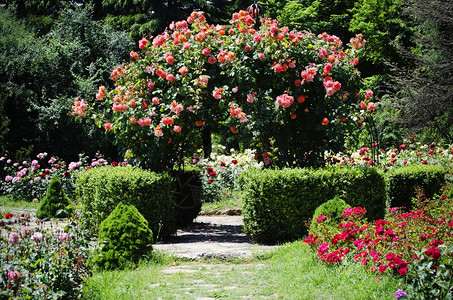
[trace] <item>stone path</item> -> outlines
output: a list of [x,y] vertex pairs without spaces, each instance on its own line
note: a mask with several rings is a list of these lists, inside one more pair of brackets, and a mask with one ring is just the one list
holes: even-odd
[[[189,259],[208,258],[228,259],[233,258],[250,258],[255,254],[263,253],[273,250],[276,246],[269,246],[253,244],[243,231],[242,233],[243,223],[242,216],[232,215],[217,215],[213,216],[198,216],[192,225],[178,230],[176,236],[170,240],[165,242],[153,245],[154,249],[170,255]],[[47,228],[52,230],[63,227],[67,222],[67,220],[55,220],[39,223],[33,218],[24,222],[17,223],[12,221],[8,224],[1,224],[0,229],[0,235],[7,236],[10,230],[18,230],[23,226]]]
[[236,258],[251,258],[254,254],[263,253],[271,250],[278,246],[268,246],[253,244],[247,236],[242,231],[243,223],[242,216],[198,216],[195,220],[193,224],[183,229],[179,229],[176,236],[171,240],[167,242],[153,245],[154,249],[168,254],[191,259],[204,258],[217,258],[221,259]]

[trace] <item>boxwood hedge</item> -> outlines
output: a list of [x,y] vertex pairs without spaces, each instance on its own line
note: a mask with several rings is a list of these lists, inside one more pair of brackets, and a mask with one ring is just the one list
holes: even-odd
[[446,170],[441,166],[437,165],[412,165],[404,167],[393,169],[386,173],[386,179],[388,183],[389,197],[389,207],[401,207],[412,208],[412,200],[416,195],[417,188],[422,188],[428,198],[431,198],[434,194],[439,192],[442,187],[445,183],[445,174]]
[[168,174],[162,173],[156,173],[138,168],[128,167],[116,167],[108,166],[93,169],[82,173],[77,177],[76,184],[76,192],[77,200],[80,205],[80,212],[82,224],[85,227],[92,233],[97,234],[101,223],[113,210],[120,201],[126,204],[133,204],[146,219],[155,237],[165,238],[176,232],[176,215],[172,201],[173,193],[175,189],[174,182]]
[[255,241],[267,244],[298,239],[305,235],[314,212],[319,205],[333,198],[337,195],[353,207],[360,206],[367,209],[367,219],[372,220],[384,217],[387,199],[386,186],[383,172],[371,167],[331,167],[323,169],[309,169],[251,170],[244,173],[240,179],[240,184],[244,193],[243,197],[244,201],[243,206],[244,230]]

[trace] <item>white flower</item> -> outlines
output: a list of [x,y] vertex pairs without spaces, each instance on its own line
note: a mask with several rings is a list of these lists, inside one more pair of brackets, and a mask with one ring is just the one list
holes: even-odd
[[41,232],[35,232],[32,237],[32,240],[37,241],[41,240],[43,236]]

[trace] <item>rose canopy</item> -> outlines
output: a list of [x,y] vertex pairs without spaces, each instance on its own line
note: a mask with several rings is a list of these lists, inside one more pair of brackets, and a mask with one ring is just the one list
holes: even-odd
[[357,53],[366,42],[360,34],[351,39],[349,48],[345,49],[341,40],[337,37],[326,33],[316,36],[309,32],[291,31],[286,27],[280,27],[276,20],[261,18],[259,28],[253,15],[245,10],[233,14],[230,25],[213,25],[207,23],[203,12],[194,12],[185,20],[171,23],[165,32],[155,37],[144,37],[138,42],[139,52],[131,51],[129,63],[114,69],[111,75],[115,88],[109,92],[101,85],[95,99],[90,103],[76,98],[72,111],[79,117],[90,117],[101,127],[113,134],[116,142],[145,165],[155,169],[171,168],[182,160],[184,156],[199,148],[200,127],[215,126],[234,134],[245,136],[261,153],[272,154],[275,162],[288,166],[315,165],[323,150],[340,150],[343,146],[345,135],[360,126],[365,114],[371,113],[375,108],[372,91],[366,90],[356,66],[358,62]]

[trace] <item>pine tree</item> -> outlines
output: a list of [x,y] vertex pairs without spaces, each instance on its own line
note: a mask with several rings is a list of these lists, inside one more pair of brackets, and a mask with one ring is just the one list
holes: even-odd
[[36,214],[37,218],[41,219],[45,218],[64,217],[68,216],[67,208],[71,202],[69,198],[65,195],[62,188],[62,184],[58,176],[54,176],[50,182],[46,193],[44,197],[41,201],[38,209]]
[[103,269],[125,268],[129,263],[136,263],[152,250],[153,234],[146,220],[134,205],[123,204],[121,201],[105,220],[101,224],[99,228],[99,246],[95,251],[92,260],[93,264]]

